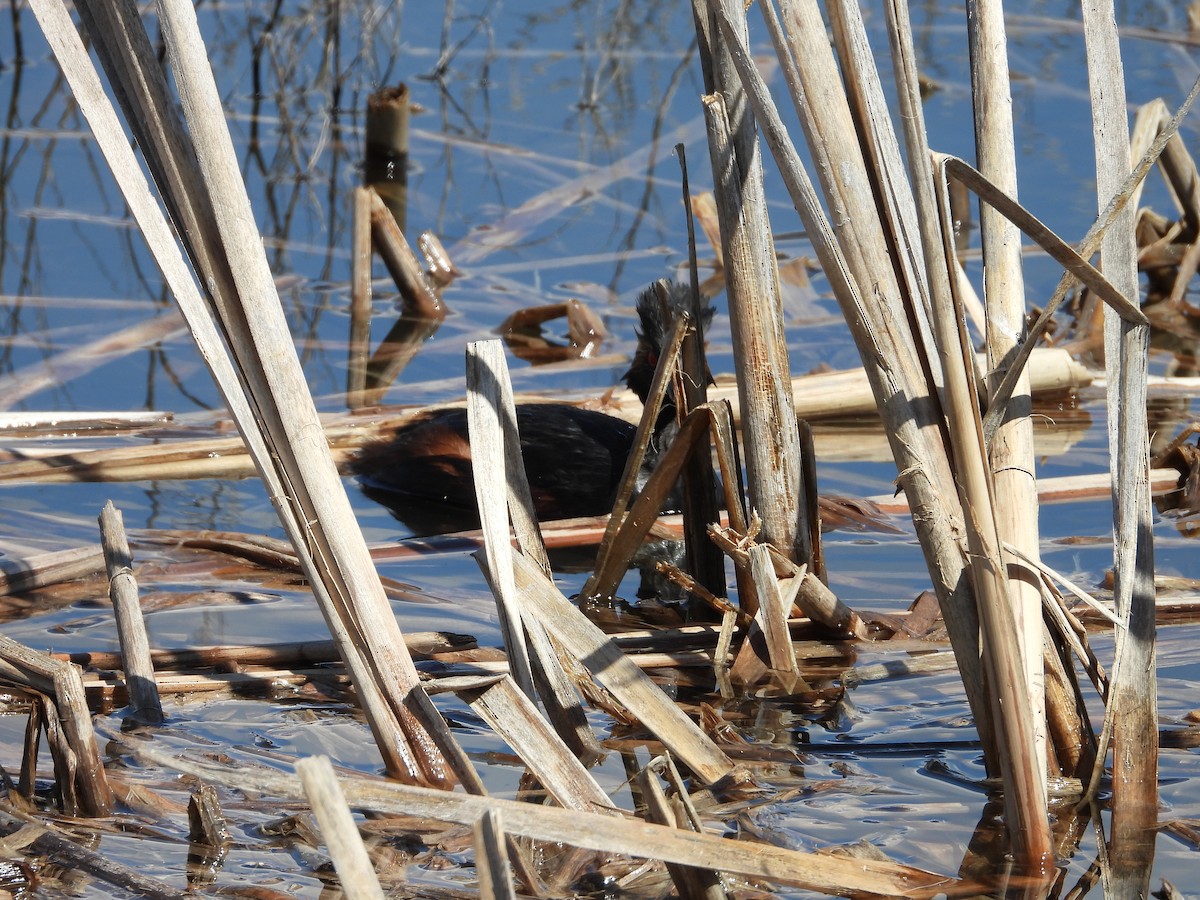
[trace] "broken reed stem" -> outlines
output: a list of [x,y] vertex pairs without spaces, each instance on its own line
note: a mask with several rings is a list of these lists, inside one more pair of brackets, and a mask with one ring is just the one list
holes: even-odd
[[502,341],[472,342],[467,349],[468,423],[474,484],[485,544],[484,555],[476,555],[496,597],[507,652],[514,679],[533,703],[539,696],[557,732],[584,765],[590,765],[605,755],[589,725],[579,698],[541,621],[528,613],[513,584],[509,522],[511,518],[519,552],[531,559],[549,578],[550,564],[534,513],[534,506],[522,456],[515,407]]
[[298,760],[294,767],[319,826],[339,879],[341,889],[350,900],[382,900],[384,893],[328,757],[318,756]]
[[[913,510],[913,519],[959,662],[965,687],[991,770],[996,772],[994,746],[979,657],[977,612],[965,578],[960,540],[962,515],[942,438],[935,394],[931,393],[910,334],[903,326],[907,321],[889,261],[868,252],[873,247],[882,252],[885,244],[859,152],[853,144],[841,147],[835,159],[827,140],[854,135],[855,129],[839,87],[839,78],[815,1],[787,4],[788,36],[784,36],[767,4],[760,4],[789,81],[789,86],[837,226],[836,236],[770,96],[744,45],[737,44],[722,17],[721,25],[767,141],[856,341],[885,426],[899,473],[898,480]],[[865,303],[859,285],[873,285],[871,304]],[[794,62],[805,59],[803,74]]]
[[352,226],[350,324],[348,342],[347,407],[353,410],[366,404],[365,392],[370,345],[372,286],[371,194],[365,187],[355,187],[352,196]]
[[[956,879],[893,862],[805,852],[758,842],[732,841],[722,837],[581,812],[490,797],[470,796],[363,778],[343,778],[339,780],[349,803],[355,808],[387,814],[424,817],[471,826],[488,810],[500,811],[510,834],[600,851],[712,869],[786,885],[795,885],[824,894],[866,894],[890,897],[925,897],[955,889]],[[302,800],[304,795],[293,777],[263,768],[246,767],[237,769],[175,757],[148,744],[129,745],[134,754],[164,767],[186,772],[210,781],[287,800]]]
[[214,855],[225,852],[231,841],[228,821],[221,806],[216,790],[211,784],[201,783],[191,794],[188,805],[188,818],[189,824],[188,839],[191,844],[200,845],[213,851]]
[[[655,761],[638,771],[635,777],[645,807],[644,818],[649,822],[668,827],[697,831],[678,804],[678,798],[668,798],[657,776]],[[722,900],[726,895],[719,872],[709,868],[703,868],[667,863],[667,868],[679,897],[696,898],[700,900]]]
[[518,900],[507,850],[507,839],[501,823],[500,811],[489,809],[478,818],[473,827],[475,851],[475,864],[481,897],[487,900]]
[[430,285],[416,257],[391,212],[373,188],[368,188],[371,206],[370,213],[373,244],[391,275],[402,298],[405,311],[414,317],[438,321],[445,319],[446,311],[444,303]]
[[735,773],[733,762],[688,718],[686,714],[621,651],[619,647],[567,600],[549,578],[529,560],[518,554],[514,558],[516,584],[558,645],[587,668],[594,678],[614,695],[704,783],[711,784]]
[[[984,177],[1015,200],[1017,196],[1017,175],[1006,37],[1001,0],[969,0],[967,17],[978,168]],[[994,484],[994,517],[999,540],[1011,543],[1033,560],[1040,556],[1039,524],[1029,378],[1022,372],[1002,411],[997,411],[1001,424],[982,450],[986,453]],[[979,214],[984,267],[984,295],[986,315],[987,389],[990,395],[1003,380],[1026,331],[1027,318],[1020,230],[990,205],[981,202]],[[1007,567],[1007,602],[1012,605],[1023,675],[1022,681],[1032,716],[1033,742],[1029,756],[1044,785],[1047,775],[1044,672],[1042,662],[1043,626],[1040,590],[1036,573],[1018,563]]]
[[[468,426],[475,494],[485,544],[486,572],[496,600],[504,644],[513,678],[523,692],[532,699],[536,694],[522,619],[521,600],[513,582],[509,520],[509,485],[524,482],[524,472],[519,463],[511,472],[506,457],[506,436],[502,418],[516,419],[510,395],[504,403],[508,376],[502,348],[497,340],[469,343],[466,352],[466,376],[468,392]],[[512,492],[518,506],[529,502],[526,514],[532,516],[528,483],[522,491],[519,487]],[[515,420],[506,429],[515,434]]]
[[[773,243],[755,230],[762,223],[752,210],[766,208],[761,193],[761,165],[757,153],[745,161],[736,152],[724,94],[710,94],[704,101],[721,234],[735,359],[742,376],[737,383],[742,419],[744,458],[750,505],[762,517],[764,538],[801,563],[811,558],[811,542],[807,530],[807,519],[802,513],[801,467],[795,410],[790,401],[790,367],[779,362],[780,347],[787,348],[782,333],[782,312],[773,265]],[[771,267],[763,266],[763,255],[772,254]]]
[[469,685],[456,691],[529,768],[538,781],[558,804],[564,807],[608,815],[616,814],[610,799],[577,756],[555,732],[531,699],[518,689],[510,676],[486,678],[481,686]]
[[100,513],[99,520],[109,579],[109,589],[118,631],[122,662],[132,715],[139,720],[151,724],[160,724],[164,717],[157,689],[147,634],[139,600],[137,583],[132,571],[132,560],[121,512],[108,500]]
[[[326,616],[336,637],[343,634],[346,659],[361,654],[367,667],[354,682],[372,681],[388,700],[394,726],[377,730],[376,737],[394,775],[449,785],[453,772],[468,782],[478,778],[438,713],[428,703],[389,606],[329,454],[261,244],[193,7],[184,0],[161,0],[160,17],[175,83],[200,165],[200,183],[207,188],[218,231],[213,236],[232,276],[233,293],[222,313],[229,340],[258,411],[253,427],[267,436],[272,452],[260,464],[278,470],[282,487],[280,508],[291,507],[283,519],[311,582],[325,584],[334,603],[326,607]],[[396,738],[395,725],[404,733],[407,758],[393,745],[385,750],[385,742]]]
[[[402,640],[335,472],[291,341],[240,176],[193,10],[188,4],[166,0],[159,11],[182,103],[191,118],[185,131],[136,9],[130,2],[78,3],[144,153],[164,193],[181,235],[187,236],[193,264],[209,288],[224,331],[220,336],[181,256],[174,237],[149,189],[73,24],[58,1],[40,0],[33,7],[130,207],[150,245],[274,498],[284,498],[276,505],[347,664],[388,770],[398,776],[448,784],[450,767],[464,782],[481,789],[471,765],[422,691],[412,662],[400,648]],[[268,423],[259,423],[239,382],[239,373]],[[236,303],[240,296],[262,301],[249,312]],[[226,355],[224,337],[240,362],[238,373]]]
[[[1003,779],[1005,814],[1015,858],[1025,872],[1042,872],[1052,861],[1044,771],[1035,759],[1035,725],[1014,611],[1010,603],[1010,582],[1003,559],[993,499],[995,490],[988,464],[976,389],[969,363],[971,352],[961,305],[940,308],[940,299],[935,299],[934,324],[946,384],[944,406],[962,507],[969,562],[966,570],[978,602],[982,637],[982,658],[990,688],[988,695],[997,742],[997,762]],[[953,236],[947,192],[939,193],[943,221],[943,237],[946,259],[953,257]]]
[[383,201],[401,232],[407,231],[408,165],[411,108],[410,91],[406,84],[384,87],[367,97],[365,135],[364,181]]
[[[80,672],[74,665],[60,661],[0,635],[0,676],[10,683],[41,693],[55,711],[44,722],[51,750],[55,757],[55,773],[71,782],[59,784],[67,815],[107,816],[113,811],[114,799],[99,752]],[[54,733],[60,731],[65,741],[56,747]],[[78,797],[78,808],[70,799]]]
[[[692,454],[683,476],[685,543],[689,570],[702,589],[711,595],[725,597],[727,593],[723,555],[704,537],[708,524],[719,519],[721,506],[712,461],[712,438],[707,433],[702,441],[705,450]],[[684,383],[680,398],[680,410],[685,415],[695,408],[708,402],[708,387],[711,377],[705,353],[704,314],[700,290],[695,238],[695,223],[690,200],[691,196],[685,144],[680,142],[674,148],[681,170],[681,189],[688,239],[689,316],[696,324],[695,331],[688,334],[681,349],[681,365]],[[655,284],[661,301],[665,301],[666,285],[661,281]]]
[[[742,44],[746,38],[745,16],[733,0],[693,0],[699,52],[708,96],[703,100],[717,209],[721,265],[725,277],[735,361],[744,376],[737,383],[743,417],[743,446],[749,504],[762,517],[764,537],[797,561],[806,562],[811,558],[811,542],[801,504],[804,494],[795,411],[779,385],[790,373],[777,262],[764,191],[761,152],[754,115],[733,59],[725,28],[736,30]],[[711,100],[720,96],[719,107]]]
[[[1149,326],[1119,319],[1106,309],[1104,326],[1110,459],[1113,473],[1114,604],[1128,628],[1119,631],[1104,730],[1112,724],[1113,748],[1113,890],[1123,896],[1148,894],[1155,826],[1158,818],[1157,764],[1158,760],[1153,529],[1148,481],[1150,459],[1146,398]],[[1122,62],[1114,10],[1109,0],[1098,0],[1083,7],[1093,121],[1099,204],[1120,186],[1132,168]],[[1127,206],[1101,243],[1101,260],[1106,277],[1133,303],[1139,294],[1133,208]],[[1106,751],[1102,745],[1096,768],[1101,769]]]
[[[630,531],[628,523],[637,509],[643,515],[648,502],[645,485],[637,501],[630,507],[647,449],[653,437],[668,385],[674,377],[685,334],[690,322],[690,317],[677,315],[660,352],[645,404],[641,410],[631,449],[624,466],[617,495],[598,550],[594,569],[580,593],[580,597],[611,596],[628,566],[629,561],[641,543],[641,535],[634,538],[622,537]],[[665,489],[653,511],[655,518],[662,508],[661,499],[667,495]],[[680,442],[678,432],[671,444]],[[663,469],[661,458],[655,469]],[[673,478],[667,488],[675,483]]]

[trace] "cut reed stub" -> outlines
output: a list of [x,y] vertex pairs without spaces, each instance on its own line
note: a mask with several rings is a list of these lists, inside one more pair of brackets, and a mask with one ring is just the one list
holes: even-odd
[[405,83],[383,88],[370,95],[367,100],[365,133],[364,184],[374,189],[390,212],[399,229],[405,232],[407,211],[409,142],[411,106],[410,91]]

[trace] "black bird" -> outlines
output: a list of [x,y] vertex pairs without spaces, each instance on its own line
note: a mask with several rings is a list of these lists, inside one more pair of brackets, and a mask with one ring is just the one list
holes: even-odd
[[[466,410],[455,408],[432,411],[396,429],[390,437],[366,444],[350,465],[366,495],[385,506],[417,536],[478,528]],[[518,403],[516,417],[524,463],[539,521],[610,513],[635,436],[635,426],[614,416],[565,403]],[[688,304],[689,288],[668,282],[668,302],[664,307],[654,286],[641,293],[637,302],[639,322],[637,351],[623,380],[645,404],[662,346],[675,312]],[[656,429],[657,438],[674,422],[674,402],[668,395]],[[648,472],[667,440],[654,440],[643,467]]]

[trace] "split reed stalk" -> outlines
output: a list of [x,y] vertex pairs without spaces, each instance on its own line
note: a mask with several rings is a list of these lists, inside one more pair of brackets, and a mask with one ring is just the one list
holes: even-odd
[[[33,6],[138,223],[145,234],[252,453],[352,676],[387,769],[398,777],[447,784],[454,776],[481,791],[474,770],[423,692],[337,474],[298,361],[256,230],[192,6],[166,1],[159,10],[176,84],[189,121],[183,128],[136,8],[128,2],[78,4],[180,233],[187,236],[193,264],[209,289],[221,331],[200,296],[161,211],[153,198],[73,24],[59,0],[38,0]],[[237,366],[226,356],[226,343],[237,359]]]
[[[819,173],[832,216],[828,219],[770,96],[745,47],[734,44],[733,30],[727,30],[735,63],[754,105],[755,113],[856,342],[881,413],[898,469],[898,482],[906,494],[947,625],[990,770],[998,772],[980,662],[978,617],[965,575],[961,543],[962,515],[944,448],[936,400],[926,385],[925,368],[906,328],[907,314],[902,306],[861,156],[853,144],[833,148],[830,144],[855,132],[844,97],[838,89],[839,76],[815,2],[786,5],[789,28],[786,37],[767,4],[759,3],[788,78],[789,88]],[[866,303],[859,285],[873,285],[872,303]],[[803,73],[795,63],[805,59]]]
[[[1017,199],[1017,175],[1006,37],[1001,0],[967,0],[967,16],[978,169],[996,188]],[[1022,371],[998,416],[1001,423],[985,448],[994,481],[995,520],[999,538],[1019,548],[1027,556],[1036,560],[1040,554],[1038,511],[1029,377]],[[1022,265],[1021,234],[1017,227],[991,206],[981,202],[979,215],[984,266],[984,291],[988,369],[985,383],[990,394],[1004,380],[1026,331],[1026,303]],[[1036,573],[1018,563],[1007,567],[1007,601],[1012,606],[1024,675],[1022,680],[1033,718],[1034,746],[1032,757],[1043,786],[1047,776],[1047,755],[1041,591]]]
[[[1158,723],[1155,660],[1155,603],[1153,537],[1149,485],[1149,438],[1146,403],[1149,326],[1120,319],[1106,310],[1104,328],[1105,364],[1108,377],[1109,448],[1113,476],[1114,606],[1127,627],[1116,632],[1116,649],[1105,726],[1113,725],[1113,839],[1110,890],[1120,897],[1148,894],[1157,810]],[[1121,185],[1132,167],[1123,73],[1115,15],[1111,0],[1093,0],[1083,5],[1097,172],[1097,190],[1100,204]],[[1131,301],[1139,297],[1133,207],[1126,208],[1100,244],[1104,273]]]
[[[696,20],[708,25],[698,29],[702,57],[707,58],[705,114],[719,220],[735,362],[742,375],[738,380],[747,486],[751,506],[761,516],[763,538],[800,563],[811,559],[812,545],[801,503],[805,493],[801,484],[802,470],[795,409],[790,402],[790,373],[777,266],[763,186],[761,151],[746,95],[715,17],[717,6],[742,9],[730,0],[705,0],[696,4]],[[745,15],[723,17],[745,42]]]

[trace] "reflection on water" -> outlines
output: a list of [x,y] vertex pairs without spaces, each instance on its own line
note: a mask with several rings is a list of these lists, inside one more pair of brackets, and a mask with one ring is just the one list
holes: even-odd
[[[595,312],[608,336],[591,358],[537,368],[512,360],[517,391],[602,393],[619,380],[634,347],[633,297],[646,283],[678,272],[687,259],[675,142],[686,144],[693,192],[709,184],[687,4],[567,4],[533,15],[487,3],[379,5],[360,4],[199,5],[199,13],[267,250],[312,389],[324,412],[343,413],[349,355],[350,191],[361,179],[365,98],[381,86],[405,82],[417,107],[411,122],[407,215],[411,240],[423,228],[437,233],[462,274],[444,293],[452,315],[412,358],[382,402],[424,404],[461,397],[464,344],[491,335],[519,309],[580,298]],[[221,403],[27,10],[20,6],[0,36],[0,404],[9,411],[169,411],[170,429],[6,440],[20,455],[143,446],[220,432]],[[751,742],[807,752],[769,772],[781,794],[747,811],[739,824],[799,847],[866,839],[896,858],[949,873],[957,872],[969,841],[984,850],[992,823],[970,721],[954,674],[870,682],[840,694],[829,675],[803,703],[764,696],[720,709],[726,723]],[[325,626],[301,585],[272,582],[248,570],[188,571],[137,538],[138,530],[177,529],[280,534],[269,501],[255,480],[162,480],[4,487],[0,532],[3,561],[94,542],[95,515],[109,497],[121,507],[158,599],[196,598],[149,607],[150,639],[161,646],[323,638]],[[1067,238],[1083,234],[1092,216],[1089,126],[1077,13],[1019,3],[1011,39],[1021,194],[1033,211]],[[178,702],[168,709],[180,739],[250,756],[269,745],[285,754],[324,748],[348,766],[375,767],[360,725],[300,695],[278,703]],[[422,602],[395,601],[405,631],[445,628],[499,641],[490,595],[474,561],[462,551],[383,564],[385,575],[417,585]],[[909,535],[833,536],[825,541],[833,588],[852,606],[901,610],[927,583],[918,549]],[[972,133],[964,102],[968,80],[961,8],[927,3],[914,10],[922,68],[935,84],[925,108],[935,148],[972,158]],[[9,605],[4,633],[39,648],[109,650],[116,645],[99,582]],[[1098,585],[1111,562],[1108,504],[1091,503],[1046,510],[1046,562],[1086,587]],[[895,474],[877,427],[817,430],[823,487],[848,493],[884,493]],[[1039,450],[1041,475],[1080,474],[1106,464],[1105,415],[1098,395],[1084,394],[1079,407],[1046,411],[1060,421]],[[788,335],[795,371],[858,364],[844,327],[830,319],[826,282],[816,275],[794,307]],[[1185,46],[1131,30],[1126,41],[1132,104],[1161,94],[1172,107],[1197,68]],[[1163,631],[1163,727],[1194,728],[1194,625]],[[520,776],[500,742],[466,708],[447,703],[448,714],[496,794],[516,793]],[[223,885],[254,885],[264,869],[293,883],[295,895],[317,896],[322,885],[286,853],[242,850],[224,865]],[[1164,820],[1200,818],[1195,750],[1189,745],[1162,753]],[[779,249],[798,270],[812,253],[775,175],[766,173]],[[1200,579],[1200,556],[1168,519],[1158,521],[1160,569],[1181,578]],[[1182,7],[1145,3],[1118,13],[1131,27],[1183,34]],[[1192,371],[1195,343],[1175,327],[1161,333],[1157,370]],[[1184,838],[1159,838],[1156,872],[1183,883],[1195,864]],[[352,492],[356,510],[372,541],[405,536],[386,511]],[[1196,415],[1195,398],[1183,395],[1155,406],[1156,441]],[[397,311],[389,281],[375,282],[373,346],[391,329]],[[678,624],[671,609],[614,604],[596,617]],[[709,334],[712,369],[730,371],[728,322],[720,308]],[[1085,878],[1096,840],[1086,831],[1064,866],[1069,884]],[[1043,304],[1058,275],[1035,257],[1027,275],[1031,303]],[[603,787],[626,803],[622,762],[616,753],[596,773]],[[106,836],[103,849],[126,859],[146,859],[147,842]],[[673,689],[713,702],[711,686],[681,677]],[[1152,178],[1145,202],[1171,209],[1160,183]],[[872,14],[873,40],[885,45],[880,16]],[[20,736],[5,731],[5,764]],[[866,747],[910,747],[909,752],[867,753]],[[577,590],[581,579],[566,573],[561,586]],[[172,844],[159,872],[173,872]],[[227,592],[212,602],[214,581]]]

